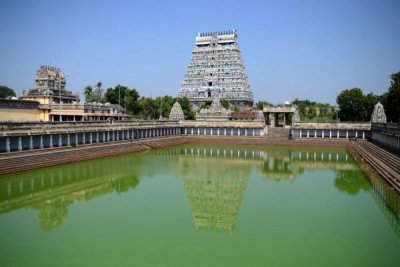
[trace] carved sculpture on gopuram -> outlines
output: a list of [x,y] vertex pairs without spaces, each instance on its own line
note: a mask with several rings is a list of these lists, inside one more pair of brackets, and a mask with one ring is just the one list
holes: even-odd
[[197,111],[201,105],[209,104],[216,98],[227,100],[230,106],[242,108],[253,106],[253,94],[249,84],[246,72],[237,39],[237,30],[228,31],[204,33],[200,33],[196,35],[196,41],[193,49],[191,58],[179,93],[179,97],[187,97],[191,104],[193,110]]
[[169,115],[169,121],[173,121],[176,122],[184,120],[184,114],[182,110],[181,105],[176,101],[173,106]]
[[383,105],[379,102],[375,105],[371,118],[371,122],[376,123],[386,123],[387,121],[387,120]]

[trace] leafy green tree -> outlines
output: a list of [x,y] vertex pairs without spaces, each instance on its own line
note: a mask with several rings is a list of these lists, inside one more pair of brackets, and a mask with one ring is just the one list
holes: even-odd
[[181,106],[182,110],[184,114],[185,119],[188,120],[194,120],[195,116],[195,114],[191,109],[190,103],[188,98],[186,97],[178,97],[177,100]]
[[389,77],[392,79],[391,84],[389,88],[386,100],[386,107],[384,104],[385,111],[387,118],[388,122],[400,122],[400,72],[398,72],[393,74]]
[[365,98],[361,89],[359,88],[353,88],[351,89],[347,89],[343,91],[338,95],[337,100],[340,109],[339,114],[339,118],[343,121],[369,121],[369,115],[367,118],[365,108],[364,103],[365,105]]
[[221,105],[226,109],[228,110],[230,106],[229,103],[229,101],[225,99],[222,99],[221,101]]
[[137,115],[140,113],[141,109],[139,102],[139,94],[136,89],[129,89],[128,87],[120,85],[118,85],[113,88],[111,87],[107,89],[104,95],[104,97],[105,101],[110,103],[113,104],[118,104],[125,108],[130,115]]
[[159,116],[159,106],[156,100],[151,98],[146,98],[142,97],[139,102],[140,108],[140,116],[145,119],[151,119],[153,120],[158,118]]
[[164,118],[169,117],[170,112],[174,103],[177,100],[174,97],[170,96],[165,96],[161,98],[162,102],[161,108],[159,109],[162,109],[162,117]]
[[13,89],[10,88],[6,86],[0,86],[0,99],[3,98],[13,97],[13,96],[15,97],[16,95]]
[[259,110],[263,110],[263,107],[266,106],[271,105],[266,101],[258,101],[256,104],[257,109]]
[[113,88],[111,87],[107,89],[104,95],[105,101],[110,103],[113,104],[120,104],[123,106],[124,101],[123,100],[125,96],[126,91],[128,88],[124,86],[118,85]]
[[135,90],[137,89],[128,89],[124,91],[123,104],[123,105],[126,109],[128,113],[132,115],[136,115],[140,113],[141,108],[138,101],[139,97],[139,93]]
[[364,115],[365,121],[370,121],[372,113],[373,113],[374,106],[380,101],[380,97],[371,93],[368,93],[364,98]]

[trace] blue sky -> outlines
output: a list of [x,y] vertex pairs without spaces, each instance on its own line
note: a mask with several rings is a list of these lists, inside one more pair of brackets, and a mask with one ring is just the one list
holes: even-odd
[[256,101],[263,100],[276,104],[296,98],[334,104],[338,92],[347,88],[360,87],[366,93],[383,94],[390,85],[389,75],[400,70],[400,1],[339,1],[203,1],[39,1],[1,0],[0,5],[0,84],[12,87],[19,96],[23,91],[33,87],[36,70],[43,64],[57,66],[67,74],[67,89],[82,94],[84,87],[101,81],[106,88],[120,84],[137,89],[143,96],[177,95],[189,61],[197,32],[238,29],[239,43],[249,79]]

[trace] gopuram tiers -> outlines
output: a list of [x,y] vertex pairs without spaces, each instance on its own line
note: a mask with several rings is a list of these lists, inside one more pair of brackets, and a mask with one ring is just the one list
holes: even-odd
[[54,103],[79,103],[79,95],[66,90],[66,78],[64,73],[58,68],[51,66],[43,65],[36,71],[35,85],[35,89],[32,89],[27,92],[24,92],[24,99],[35,100],[42,99],[43,97],[47,97],[51,96]]
[[189,100],[194,110],[198,110],[199,107],[205,104],[209,104],[216,98],[227,100],[231,106],[235,106],[241,108],[253,106],[253,94],[250,87],[237,40],[237,30],[229,31],[201,33],[196,35],[196,42],[192,52],[192,56],[179,92],[179,97],[187,97]]

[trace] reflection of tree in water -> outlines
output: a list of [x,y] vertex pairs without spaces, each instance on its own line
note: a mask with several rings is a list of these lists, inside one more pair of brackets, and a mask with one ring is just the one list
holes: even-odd
[[133,177],[124,177],[117,180],[113,181],[113,187],[115,191],[115,192],[120,193],[126,192],[130,190],[131,189],[135,189],[139,184],[139,179],[135,176]]
[[133,159],[137,165],[142,161],[125,155],[119,157],[108,158],[46,169],[18,174],[13,177],[3,180],[4,182],[0,184],[0,214],[25,207],[31,207],[37,210],[40,224],[43,230],[48,231],[62,225],[66,219],[68,214],[68,206],[75,202],[85,202],[102,195],[114,192],[119,193],[123,193],[135,188],[139,185],[138,173],[146,173],[146,170],[137,169],[135,164],[132,164]]
[[371,190],[372,186],[368,181],[362,172],[358,170],[338,170],[336,173],[336,177],[334,183],[336,188],[343,192],[344,192],[350,195],[354,196],[358,194],[360,190],[367,191]]
[[67,205],[71,203],[64,203],[63,199],[58,199],[52,201],[50,200],[40,204],[41,205],[35,208],[38,208],[38,215],[41,228],[46,231],[49,231],[63,224],[66,219],[68,214],[68,210]]

